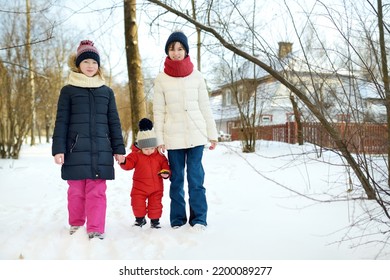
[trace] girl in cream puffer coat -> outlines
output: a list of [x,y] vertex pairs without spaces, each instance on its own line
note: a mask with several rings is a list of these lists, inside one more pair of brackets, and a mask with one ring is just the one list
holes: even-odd
[[209,102],[209,98],[204,79],[201,73],[195,70],[188,54],[189,50],[187,38],[182,32],[174,32],[169,37],[166,43],[165,50],[167,57],[164,64],[164,71],[158,75],[155,81],[153,107],[155,129],[160,152],[164,152],[167,148],[169,162],[171,169],[171,184],[170,189],[171,207],[170,218],[171,226],[175,228],[182,226],[187,223],[186,206],[184,198],[184,171],[187,164],[187,176],[190,212],[188,221],[190,225],[196,228],[205,229],[207,222],[207,204],[204,185],[204,172],[202,164],[202,158],[204,146],[211,141],[210,149],[214,149],[217,143],[218,135]]
[[209,98],[205,83],[201,73],[195,69],[191,74],[185,77],[179,78],[172,77],[165,73],[161,73],[155,81],[154,94],[154,114],[157,137],[160,145],[165,145],[165,149],[185,149],[207,144],[211,140],[219,139],[209,102]]

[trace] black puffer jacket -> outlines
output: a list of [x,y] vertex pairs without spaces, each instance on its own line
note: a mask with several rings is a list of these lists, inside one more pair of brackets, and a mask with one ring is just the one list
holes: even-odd
[[62,89],[59,97],[57,115],[53,137],[52,152],[53,156],[60,153],[65,153],[64,163],[62,166],[62,179],[67,180],[94,179],[114,179],[113,154],[125,154],[125,149],[123,141],[121,126],[114,95],[112,89],[106,86],[102,86],[97,88],[84,88],[71,85],[66,85]]

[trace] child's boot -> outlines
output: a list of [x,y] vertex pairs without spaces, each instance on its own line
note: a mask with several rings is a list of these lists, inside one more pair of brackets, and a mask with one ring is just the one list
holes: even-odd
[[159,219],[151,219],[151,228],[157,229],[161,228],[160,224]]
[[143,217],[136,217],[136,222],[135,220],[134,226],[141,227],[145,225],[146,223],[146,219]]

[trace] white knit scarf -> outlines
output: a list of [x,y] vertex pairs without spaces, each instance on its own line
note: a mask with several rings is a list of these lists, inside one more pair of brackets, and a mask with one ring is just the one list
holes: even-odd
[[104,78],[99,75],[96,75],[92,77],[89,77],[82,73],[78,73],[73,71],[71,71],[68,78],[67,84],[79,87],[88,88],[97,88],[102,86],[106,83],[105,82]]

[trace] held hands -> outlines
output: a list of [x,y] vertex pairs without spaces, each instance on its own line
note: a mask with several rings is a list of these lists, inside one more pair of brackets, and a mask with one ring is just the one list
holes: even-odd
[[170,171],[165,169],[163,169],[159,171],[158,174],[160,176],[164,179],[165,179],[169,178],[170,174]]
[[114,156],[115,160],[119,163],[117,164],[121,164],[125,162],[126,157],[123,155],[115,154]]
[[165,147],[165,145],[159,145],[157,148],[157,149],[160,154],[164,154],[166,150]]

